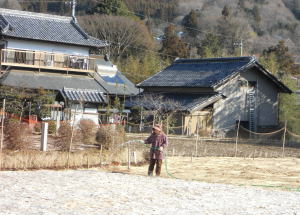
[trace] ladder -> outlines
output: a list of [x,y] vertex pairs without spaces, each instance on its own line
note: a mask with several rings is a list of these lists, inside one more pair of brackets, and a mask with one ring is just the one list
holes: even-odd
[[249,105],[249,130],[254,131],[255,131],[256,123],[255,124],[256,120],[256,109],[255,111],[256,107],[256,94],[255,89],[251,89],[248,93]]

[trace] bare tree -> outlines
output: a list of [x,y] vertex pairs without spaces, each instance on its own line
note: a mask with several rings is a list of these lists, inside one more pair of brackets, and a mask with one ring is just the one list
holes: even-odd
[[21,10],[22,8],[18,1],[16,0],[0,0],[0,7],[2,8],[13,9],[17,10]]
[[106,52],[116,59],[126,54],[132,54],[133,52],[137,53],[144,48],[148,49],[154,47],[153,40],[146,26],[142,22],[133,20],[134,19],[130,18],[115,16],[99,15],[94,15],[79,17],[79,21],[84,28],[93,36],[108,42],[110,45],[106,48]]
[[163,124],[168,128],[172,123],[172,119],[175,113],[176,113],[183,110],[183,107],[181,103],[177,101],[173,98],[169,98],[164,94],[153,94],[148,93],[146,94],[142,94],[138,96],[134,99],[133,104],[140,107],[145,110],[142,114],[146,116],[153,116],[153,124],[157,123],[159,124]]

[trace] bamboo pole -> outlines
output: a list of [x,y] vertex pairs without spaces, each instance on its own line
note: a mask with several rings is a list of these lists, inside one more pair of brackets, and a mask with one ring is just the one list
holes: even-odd
[[239,130],[240,126],[240,116],[239,118],[237,130],[236,140],[235,149],[235,157],[237,157],[238,145]]
[[286,139],[287,125],[287,119],[285,122],[285,126],[283,140],[282,155],[283,159],[285,156],[285,149]]

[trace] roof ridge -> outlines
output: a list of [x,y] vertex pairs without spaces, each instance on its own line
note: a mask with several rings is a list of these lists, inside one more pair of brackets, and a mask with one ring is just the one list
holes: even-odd
[[210,62],[217,62],[232,61],[247,60],[251,61],[255,59],[257,59],[253,56],[243,56],[241,57],[227,57],[209,58],[204,58],[186,59],[180,59],[176,60],[173,62],[174,64],[179,63],[193,63]]
[[103,93],[101,91],[94,89],[84,89],[70,88],[65,87],[61,90],[74,91],[89,92],[96,92]]
[[15,10],[0,8],[0,14],[10,15],[17,16],[27,17],[30,16],[32,18],[37,18],[52,19],[57,20],[66,21],[70,22],[72,19],[72,17],[64,16],[55,15],[51,14],[40,13],[32,12],[27,11]]

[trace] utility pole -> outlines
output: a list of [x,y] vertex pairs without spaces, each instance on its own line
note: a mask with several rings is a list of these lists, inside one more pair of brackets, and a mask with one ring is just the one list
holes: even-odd
[[234,46],[241,48],[240,49],[240,56],[243,56],[243,44],[244,46],[243,41],[241,38],[240,42],[234,42]]

